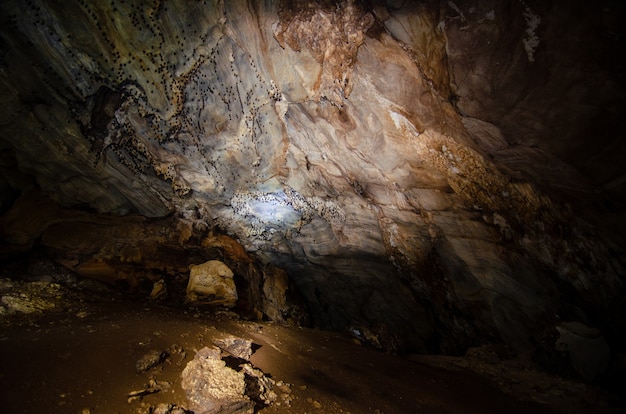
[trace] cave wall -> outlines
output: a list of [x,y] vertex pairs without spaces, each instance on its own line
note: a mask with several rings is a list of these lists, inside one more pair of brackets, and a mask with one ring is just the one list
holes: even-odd
[[[615,159],[625,151],[616,131],[623,102],[622,67],[614,56],[625,48],[617,17],[624,9],[614,1],[582,7],[572,2],[527,3],[520,1],[390,2],[160,2],[31,0],[2,2],[0,40],[0,143],[4,210],[18,194],[41,189],[63,207],[89,209],[97,215],[142,217],[186,222],[201,240],[215,230],[236,241],[253,261],[284,268],[320,327],[357,330],[383,348],[457,353],[480,341],[503,341],[521,350],[562,320],[576,320],[597,327],[622,347],[623,322],[616,317],[623,309],[623,166]],[[76,254],[58,231],[54,243],[37,232],[36,242],[54,248],[56,259],[68,264]],[[5,218],[2,227],[7,252],[14,248],[21,221]],[[254,280],[240,264],[239,277]],[[171,275],[183,274],[189,259]],[[167,241],[154,238],[154,249]]]

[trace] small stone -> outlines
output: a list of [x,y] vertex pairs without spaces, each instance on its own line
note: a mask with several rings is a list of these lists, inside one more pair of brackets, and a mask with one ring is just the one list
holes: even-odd
[[129,404],[130,403],[135,400],[140,399],[144,396],[149,394],[153,394],[161,391],[166,390],[171,388],[171,383],[163,381],[159,382],[155,380],[151,379],[144,389],[135,391],[131,391],[131,392],[127,394]]
[[166,286],[165,281],[166,280],[162,279],[153,284],[153,286],[149,299],[155,301],[161,301],[166,299],[168,295],[167,289]]
[[276,383],[276,388],[282,392],[284,394],[291,394],[291,388],[289,384],[283,383],[282,381],[278,381],[280,382]]
[[321,403],[319,401],[315,400],[310,397],[308,399],[307,397],[307,402],[313,405],[314,408],[319,409],[321,408]]
[[162,403],[157,405],[151,413],[154,414],[189,414],[193,412],[187,410],[182,407],[180,407],[175,404],[170,404]]
[[154,414],[169,414],[171,413],[174,406],[171,404],[163,403],[159,403],[152,412]]
[[145,354],[137,361],[135,366],[138,373],[142,373],[147,371],[152,368],[153,368],[163,362],[166,356],[165,352],[161,352],[156,350],[150,350]]
[[253,353],[252,346],[252,342],[248,340],[232,336],[228,337],[214,340],[213,343],[221,349],[234,356],[248,361]]

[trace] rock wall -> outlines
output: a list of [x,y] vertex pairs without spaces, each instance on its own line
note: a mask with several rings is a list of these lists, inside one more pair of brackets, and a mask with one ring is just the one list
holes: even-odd
[[[210,260],[223,262],[236,274],[229,281],[231,302],[215,304],[232,308],[244,317],[297,325],[309,323],[308,312],[296,288],[283,271],[270,264],[264,264],[247,254],[239,242],[228,236],[207,228],[192,218],[176,215],[158,219],[150,219],[137,215],[115,216],[61,208],[44,195],[33,191],[22,196],[0,220],[0,226],[3,243],[0,250],[0,258],[6,263],[18,263],[30,257],[39,261],[43,255],[84,278],[99,280],[135,297],[156,299],[175,306],[196,306],[196,303],[186,304],[186,289],[195,268]],[[155,284],[161,284],[162,297],[153,297],[150,293]]]
[[[86,206],[100,213],[158,218],[173,213],[172,226],[190,222],[203,231],[221,229],[230,236],[223,249],[242,249],[244,259],[228,265],[245,285],[243,300],[258,304],[260,291],[277,314],[286,313],[284,299],[272,300],[272,270],[247,271],[253,259],[283,268],[303,295],[318,326],[365,331],[383,348],[456,353],[482,341],[503,341],[521,350],[532,346],[533,338],[564,320],[576,320],[601,329],[618,347],[624,347],[623,322],[612,317],[623,310],[623,241],[618,230],[623,226],[623,167],[613,159],[625,148],[612,133],[625,97],[618,70],[606,51],[623,50],[623,32],[616,23],[623,7],[615,3],[585,6],[594,19],[580,26],[574,23],[580,13],[578,3],[556,1],[539,5],[519,1],[397,2],[182,2],[71,1],[5,1],[1,6],[0,96],[4,104],[0,120],[0,146],[2,150],[3,200],[36,186],[65,206]],[[577,39],[589,24],[594,28],[576,49],[563,40]],[[592,139],[588,133],[601,113],[609,119]],[[208,250],[224,241],[220,238],[199,243]],[[165,241],[154,238],[150,248],[159,249]],[[62,236],[54,244],[67,252]],[[597,57],[589,70],[589,53]]]

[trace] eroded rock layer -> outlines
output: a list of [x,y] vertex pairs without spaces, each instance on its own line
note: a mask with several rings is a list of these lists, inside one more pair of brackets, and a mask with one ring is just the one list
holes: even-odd
[[[248,311],[274,319],[288,318],[284,293],[291,282],[300,291],[317,326],[352,330],[381,348],[457,353],[474,344],[495,339],[523,350],[562,321],[578,321],[598,328],[617,346],[622,347],[623,279],[624,168],[613,159],[624,152],[624,142],[612,134],[624,105],[624,90],[616,50],[624,51],[623,31],[618,24],[623,7],[614,2],[586,7],[592,18],[581,26],[571,23],[580,13],[575,3],[528,4],[524,1],[394,2],[251,2],[237,1],[71,2],[31,0],[2,2],[0,41],[0,132],[3,210],[21,193],[40,188],[65,207],[88,207],[99,214],[60,212],[19,235],[30,219],[12,209],[3,219],[4,238],[13,249],[38,243],[53,249],[59,261],[89,276],[124,275],[118,270],[129,263],[150,269],[146,251],[163,261],[173,258],[168,278],[182,277],[190,265],[213,259],[224,260],[250,291]],[[271,270],[275,282],[264,284],[258,273],[244,269],[267,262],[286,271]],[[132,227],[140,246],[111,244],[119,230]],[[562,32],[587,35],[576,49],[558,36]],[[58,217],[73,214],[70,230],[51,231],[66,222]],[[95,231],[103,241],[97,249],[87,245]],[[604,120],[593,138],[589,133],[600,116]],[[150,229],[163,229],[163,219],[171,226],[164,236]],[[163,250],[171,244],[178,246],[175,254]],[[196,251],[185,250],[191,237]],[[184,254],[199,255],[196,263]]]

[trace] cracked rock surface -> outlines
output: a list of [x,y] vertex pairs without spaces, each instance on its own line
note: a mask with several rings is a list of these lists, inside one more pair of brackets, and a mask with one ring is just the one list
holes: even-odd
[[[544,4],[487,1],[427,2],[319,2],[169,1],[165,2],[6,0],[0,6],[0,183],[2,202],[3,257],[40,245],[60,263],[86,276],[109,281],[119,279],[132,290],[162,279],[171,286],[183,286],[189,267],[217,258],[233,269],[238,308],[255,318],[302,321],[308,313],[316,326],[362,332],[372,344],[386,350],[457,353],[484,342],[500,341],[520,350],[535,347],[536,339],[563,322],[579,322],[601,331],[615,349],[624,351],[624,293],[624,140],[620,140],[625,97],[621,59],[624,55],[623,7],[615,2],[581,6],[576,2],[557,1]],[[57,204],[38,199],[39,192],[47,193]],[[170,300],[176,299],[176,289],[167,289]],[[293,306],[295,292],[303,306]]]

